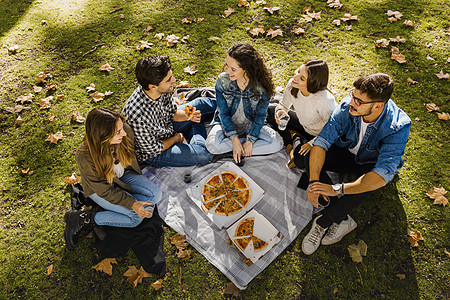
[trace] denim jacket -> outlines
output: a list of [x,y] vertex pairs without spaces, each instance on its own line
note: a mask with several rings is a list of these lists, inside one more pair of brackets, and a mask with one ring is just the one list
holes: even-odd
[[250,88],[250,82],[244,91],[241,91],[238,86],[236,81],[231,81],[227,73],[223,72],[218,76],[215,87],[216,93],[217,108],[215,116],[215,121],[221,123],[225,134],[229,139],[238,135],[232,123],[231,118],[237,110],[241,97],[242,98],[245,117],[252,122],[251,129],[246,138],[250,142],[254,143],[257,139],[266,119],[269,102],[269,99],[263,89],[259,87],[257,89],[258,94],[253,93]]
[[[356,156],[355,161],[360,164],[369,163],[375,163],[375,167],[372,171],[381,176],[387,183],[392,180],[394,176],[403,165],[402,155],[404,154],[411,124],[411,120],[405,112],[395,105],[391,98],[386,104],[382,113],[376,121],[368,126]],[[348,97],[343,99],[338,108],[334,111],[329,120],[318,136],[314,144],[328,150],[333,143],[340,148],[351,149],[357,145],[360,129],[360,120],[361,116],[354,117],[349,114],[349,103],[351,99]]]

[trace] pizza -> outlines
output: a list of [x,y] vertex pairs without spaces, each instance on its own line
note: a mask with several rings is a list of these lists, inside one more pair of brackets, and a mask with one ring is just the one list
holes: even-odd
[[222,172],[216,173],[206,180],[203,186],[201,197],[202,199],[202,207],[204,211],[211,211],[214,207],[214,213],[227,216],[241,211],[250,202],[251,196],[251,190],[246,179],[230,171],[220,171]]
[[186,105],[184,110],[186,115],[189,121],[192,118],[196,109],[196,108],[192,106]]
[[255,218],[252,217],[242,220],[236,228],[235,233],[235,237],[236,237],[235,241],[238,246],[243,250],[245,250],[251,240],[253,243],[253,247],[255,251],[259,251],[265,248],[268,244],[268,243],[253,235],[254,223]]

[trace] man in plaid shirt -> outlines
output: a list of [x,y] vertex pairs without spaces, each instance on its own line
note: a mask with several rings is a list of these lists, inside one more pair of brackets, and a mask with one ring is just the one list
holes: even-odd
[[[175,79],[172,73],[170,60],[168,56],[150,56],[140,59],[136,67],[135,72],[139,85],[126,102],[122,112],[135,134],[136,150],[136,155],[139,162],[157,166],[179,166],[202,165],[209,163],[213,156],[206,150],[205,141],[207,133],[203,123],[206,116],[212,116],[216,108],[216,99],[205,97],[199,97],[183,105],[177,106],[172,97],[174,88]],[[194,114],[189,121],[184,111],[186,105],[196,107]],[[189,144],[182,143],[184,138]]]

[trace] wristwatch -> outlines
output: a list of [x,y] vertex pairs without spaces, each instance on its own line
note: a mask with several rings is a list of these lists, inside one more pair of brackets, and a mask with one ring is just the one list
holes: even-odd
[[344,183],[340,183],[332,185],[333,189],[336,193],[339,198],[342,196],[343,196],[344,192],[343,194],[343,189]]

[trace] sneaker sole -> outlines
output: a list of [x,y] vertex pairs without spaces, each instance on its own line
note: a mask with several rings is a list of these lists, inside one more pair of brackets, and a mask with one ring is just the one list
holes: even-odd
[[324,245],[331,245],[337,243],[343,239],[343,237],[344,237],[349,233],[354,230],[357,226],[357,223],[356,226],[352,228],[351,228],[348,230],[343,234],[341,236],[339,239],[334,241],[330,243],[326,242],[324,244],[324,239],[322,239],[321,244]]

